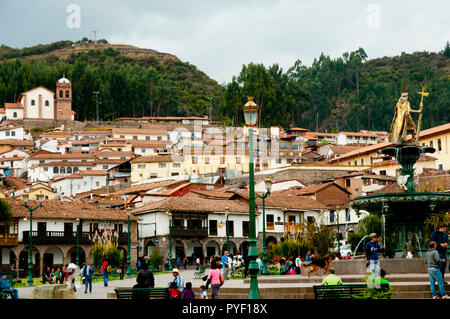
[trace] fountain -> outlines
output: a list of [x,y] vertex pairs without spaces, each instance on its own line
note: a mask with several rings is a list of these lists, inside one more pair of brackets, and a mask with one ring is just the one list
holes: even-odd
[[[414,166],[420,156],[429,153],[434,153],[435,149],[431,147],[420,147],[418,143],[423,105],[423,98],[429,95],[423,90],[417,93],[422,96],[419,110],[412,110],[409,105],[408,94],[404,92],[397,103],[389,137],[389,141],[394,145],[384,149],[379,153],[393,157],[400,163],[401,167],[398,183],[402,190],[400,193],[387,193],[356,197],[352,203],[352,208],[358,212],[363,210],[383,217],[383,231],[385,235],[383,239],[390,238],[389,243],[395,242],[395,247],[391,247],[395,252],[395,257],[405,257],[405,248],[412,252],[410,247],[417,245],[414,249],[418,258],[427,250],[427,243],[425,223],[428,218],[434,215],[442,216],[450,210],[450,193],[436,192],[415,192]],[[417,128],[415,126],[410,113],[420,113]],[[411,137],[407,138],[410,131]],[[413,236],[416,240],[415,244]]]

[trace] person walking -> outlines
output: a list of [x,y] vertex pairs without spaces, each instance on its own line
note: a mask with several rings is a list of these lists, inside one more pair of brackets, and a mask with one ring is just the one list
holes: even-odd
[[187,267],[188,261],[187,257],[184,257],[183,261],[184,269],[187,270]]
[[447,225],[445,224],[440,224],[438,230],[433,231],[433,232],[430,237],[430,241],[434,241],[436,244],[436,249],[438,253],[441,260],[440,265],[440,270],[444,284],[448,284],[445,280],[445,274],[447,262],[447,252],[448,240],[448,236],[446,232]]
[[311,251],[308,250],[306,255],[305,258],[305,262],[311,262],[312,260]]
[[200,267],[200,258],[198,257],[197,256],[195,265],[196,267],[196,271],[199,271]]
[[190,300],[195,299],[195,293],[193,289],[192,288],[192,284],[191,282],[187,282],[182,297],[182,299],[185,299]]
[[375,233],[371,233],[369,237],[372,239],[366,244],[365,250],[365,254],[369,267],[368,271],[372,274],[376,276],[380,275],[379,274],[379,253],[381,250],[386,248],[385,246],[381,247],[377,241],[377,234]]
[[295,270],[296,274],[301,274],[301,260],[300,255],[296,258],[295,263]]
[[221,260],[222,268],[223,277],[226,281],[228,278],[228,276],[230,267],[228,257],[228,252],[225,250],[222,256],[220,262]]
[[212,299],[219,299],[218,291],[219,289],[222,285],[224,281],[224,279],[222,275],[222,273],[218,267],[217,263],[213,260],[211,263],[211,268],[210,270],[207,278],[206,289],[208,289],[209,284],[211,284],[212,290]]
[[89,286],[89,292],[92,293],[92,282],[94,271],[94,269],[93,264],[92,266],[89,260],[86,263],[85,267],[83,269],[82,275],[85,285],[85,289],[84,293],[86,294]]
[[121,261],[120,268],[121,272],[120,273],[120,280],[123,280],[125,272],[126,264],[124,261]]
[[107,260],[106,259],[103,263],[101,268],[103,276],[104,286],[106,287],[108,286],[109,276],[109,275],[111,271],[111,266]]
[[437,246],[436,242],[432,241],[429,244],[429,248],[426,254],[425,260],[428,267],[428,272],[430,279],[430,288],[432,295],[432,299],[440,299],[437,295],[435,285],[437,281],[439,289],[443,299],[449,299],[449,298],[445,291],[443,279],[440,268],[442,261],[437,250]]
[[339,277],[335,274],[335,270],[334,268],[330,268],[329,271],[329,275],[323,279],[322,284],[323,285],[342,285],[342,281],[340,277]]

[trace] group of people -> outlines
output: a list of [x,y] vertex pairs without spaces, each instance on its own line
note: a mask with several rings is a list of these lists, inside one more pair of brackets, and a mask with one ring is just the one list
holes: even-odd
[[[435,286],[437,283],[442,299],[450,299],[445,290],[444,284],[447,284],[444,278],[447,265],[447,256],[448,236],[446,232],[448,226],[444,223],[441,223],[438,227],[438,229],[432,232],[428,245],[428,250],[425,257],[425,261],[427,265],[430,282],[430,288],[433,299],[439,299]],[[377,233],[373,233],[368,236],[372,239],[366,244],[365,254],[367,261],[368,271],[373,274],[378,274],[382,272],[379,268],[379,252],[386,248],[385,245],[381,247],[377,240]]]
[[42,273],[42,283],[45,284],[47,283],[52,284],[64,284],[68,279],[70,275],[70,274],[66,267],[64,266],[61,268],[51,268],[47,266]]

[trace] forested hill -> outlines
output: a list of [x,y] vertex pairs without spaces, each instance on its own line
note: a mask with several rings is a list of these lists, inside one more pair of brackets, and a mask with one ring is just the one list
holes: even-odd
[[[402,52],[399,56],[378,58],[369,60],[366,52],[361,48],[353,52],[346,52],[340,57],[333,59],[324,54],[314,60],[311,66],[305,66],[299,59],[289,70],[283,70],[276,64],[267,67],[261,64],[250,64],[243,66],[241,72],[233,78],[226,88],[223,112],[236,122],[242,122],[242,105],[246,95],[254,95],[254,101],[261,107],[260,125],[280,125],[286,127],[298,126],[313,130],[328,131],[389,130],[394,113],[394,107],[403,90],[408,89],[412,109],[418,109],[420,98],[417,92],[421,91],[422,84],[426,84],[429,95],[424,102],[423,129],[450,122],[450,47],[449,43],[441,53],[417,52],[410,54]],[[412,116],[417,121],[417,115]]]
[[269,66],[251,63],[243,66],[241,71],[229,83],[222,86],[191,64],[181,61],[174,55],[127,45],[108,44],[105,40],[99,40],[97,44],[85,38],[79,42],[62,41],[20,49],[0,45],[0,107],[6,102],[12,102],[22,92],[40,85],[54,90],[56,81],[64,75],[73,82],[73,106],[78,120],[95,119],[96,102],[94,91],[99,91],[101,119],[108,120],[120,117],[163,116],[208,116],[211,107],[213,120],[236,126],[243,124],[242,106],[247,102],[247,96],[253,96],[260,109],[260,126],[278,125],[284,128],[299,126],[313,130],[328,131],[389,130],[396,102],[404,89],[408,90],[412,108],[418,108],[420,87],[426,83],[429,94],[424,103],[423,129],[450,122],[450,44],[438,53],[429,52],[401,53],[397,56],[370,59],[364,49],[343,53],[340,57],[332,58],[324,54],[315,59],[311,66],[306,66],[299,60],[285,71],[276,64]]
[[187,115],[193,116],[208,115],[210,106],[216,100],[222,100],[224,88],[190,63],[180,61],[176,56],[149,49],[143,49],[132,46],[108,44],[104,39],[95,44],[90,40],[84,39],[78,42],[62,41],[20,49],[15,49],[2,45],[0,49],[0,108],[6,102],[14,102],[20,93],[37,86],[42,85],[54,91],[56,81],[64,75],[71,80],[73,88],[73,108],[77,115],[78,120],[95,119],[96,101],[94,91],[99,91],[100,109],[100,119],[108,120],[120,117]]

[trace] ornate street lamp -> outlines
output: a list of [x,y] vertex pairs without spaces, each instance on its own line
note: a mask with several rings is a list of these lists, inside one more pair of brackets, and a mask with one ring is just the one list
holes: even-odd
[[230,210],[228,206],[226,206],[225,208],[226,226],[227,243],[227,248],[228,254],[230,253],[229,236],[229,223],[228,219]]
[[76,229],[77,244],[76,261],[76,265],[79,265],[79,231],[80,219],[78,218],[76,218],[76,223],[77,231]]
[[172,214],[171,212],[167,212],[167,214],[169,217],[169,271],[171,271],[173,270],[172,261],[172,233],[171,235],[172,229]]
[[130,218],[131,212],[128,208],[126,211],[128,223],[128,245],[127,264],[127,272],[126,276],[127,278],[131,278],[131,266],[130,268],[131,260],[131,253],[130,236],[131,236],[130,231]]
[[265,184],[266,192],[261,195],[256,194],[256,197],[257,196],[262,199],[263,207],[263,217],[262,221],[263,225],[263,266],[262,275],[268,275],[267,262],[266,232],[266,228],[265,207],[265,199],[270,193],[272,183],[271,179],[268,177],[264,180]]
[[259,293],[257,277],[259,268],[256,259],[258,256],[258,252],[256,242],[255,202],[254,179],[253,141],[253,126],[255,126],[257,121],[258,107],[253,101],[253,97],[248,97],[248,101],[243,107],[245,123],[248,127],[249,141],[249,248],[248,257],[250,261],[249,268],[248,268],[250,276],[250,286],[248,298],[251,299],[260,299],[260,293]]
[[37,209],[41,207],[42,207],[42,203],[39,203],[37,206],[33,207],[29,205],[28,204],[28,196],[24,196],[23,198],[24,202],[24,207],[28,209],[30,213],[30,221],[29,242],[29,260],[28,267],[29,273],[28,275],[27,286],[34,286],[33,281],[32,268],[33,270],[32,250],[32,212]]

